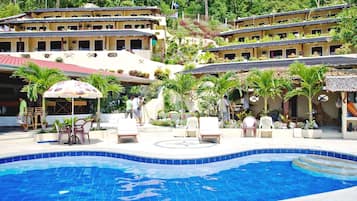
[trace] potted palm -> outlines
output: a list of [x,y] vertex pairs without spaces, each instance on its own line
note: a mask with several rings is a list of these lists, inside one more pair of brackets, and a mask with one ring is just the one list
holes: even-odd
[[254,94],[263,98],[264,102],[264,109],[263,114],[266,115],[268,114],[268,100],[269,98],[273,98],[277,96],[280,97],[281,92],[284,85],[283,79],[280,79],[275,76],[274,71],[270,70],[262,71],[256,70],[252,70],[254,71],[251,71],[247,78],[247,82],[249,86],[249,87],[254,89]]
[[183,120],[185,110],[186,106],[185,101],[188,97],[192,98],[192,91],[193,91],[195,87],[197,82],[195,77],[193,75],[189,74],[176,74],[175,78],[173,79],[165,79],[163,83],[163,84],[166,88],[167,89],[172,91],[179,97],[180,101],[181,112],[180,119]]
[[291,98],[295,96],[305,96],[308,101],[308,113],[309,117],[305,126],[305,128],[302,132],[303,137],[320,138],[322,133],[321,129],[316,129],[316,124],[313,115],[313,99],[322,89],[324,76],[327,71],[326,67],[321,65],[309,67],[304,64],[296,62],[290,65],[289,69],[290,75],[299,79],[300,81],[300,86],[295,88],[291,90],[286,93],[285,98],[287,99]]

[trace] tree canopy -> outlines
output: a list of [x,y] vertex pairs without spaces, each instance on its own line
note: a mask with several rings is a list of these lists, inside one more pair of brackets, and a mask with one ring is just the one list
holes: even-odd
[[164,14],[170,15],[175,11],[172,4],[173,2],[177,4],[176,9],[180,16],[183,12],[187,16],[196,17],[198,14],[203,16],[205,13],[205,1],[208,5],[208,13],[211,19],[219,20],[222,22],[227,18],[228,20],[232,20],[238,17],[245,17],[253,15],[257,15],[295,10],[309,8],[345,3],[355,4],[357,0],[302,0],[298,1],[284,0],[216,0],[174,0],[176,1],[168,0],[90,0],[55,0],[51,1],[45,0],[3,0],[0,4],[2,11],[0,17],[4,17],[13,15],[12,7],[10,10],[4,7],[16,2],[18,9],[15,9],[16,13],[22,12],[38,8],[53,8],[58,7],[62,8],[71,7],[80,7],[88,3],[92,3],[100,7],[132,6],[159,6]]

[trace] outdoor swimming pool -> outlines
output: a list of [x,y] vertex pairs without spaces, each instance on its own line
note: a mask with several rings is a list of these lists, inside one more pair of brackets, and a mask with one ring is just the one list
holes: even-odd
[[0,161],[0,194],[0,200],[181,200],[277,200],[324,192],[356,186],[357,181],[347,181],[324,177],[311,176],[291,167],[291,161],[300,154],[257,154],[211,163],[184,165],[167,165],[137,162],[124,159],[99,156],[84,156],[44,157],[40,159],[22,160],[11,162]]

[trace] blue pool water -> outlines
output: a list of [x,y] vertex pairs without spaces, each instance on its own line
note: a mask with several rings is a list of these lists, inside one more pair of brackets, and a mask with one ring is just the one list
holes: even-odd
[[31,160],[0,164],[0,200],[7,200],[11,201],[20,200],[135,200],[177,200],[181,201],[210,200],[255,200],[278,200],[357,186],[357,181],[346,181],[323,177],[318,177],[309,175],[292,168],[291,160],[297,157],[297,154],[261,154],[207,164],[193,165],[167,165],[140,163],[121,159],[93,156],[63,157]]

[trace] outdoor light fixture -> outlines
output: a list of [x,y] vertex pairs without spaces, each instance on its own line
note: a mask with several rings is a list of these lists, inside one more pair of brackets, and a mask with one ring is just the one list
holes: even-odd
[[326,102],[330,99],[329,98],[326,94],[323,94],[319,95],[317,99],[318,99],[318,101],[322,102]]
[[251,96],[249,99],[250,101],[254,103],[258,101],[259,101],[259,97],[255,96]]

